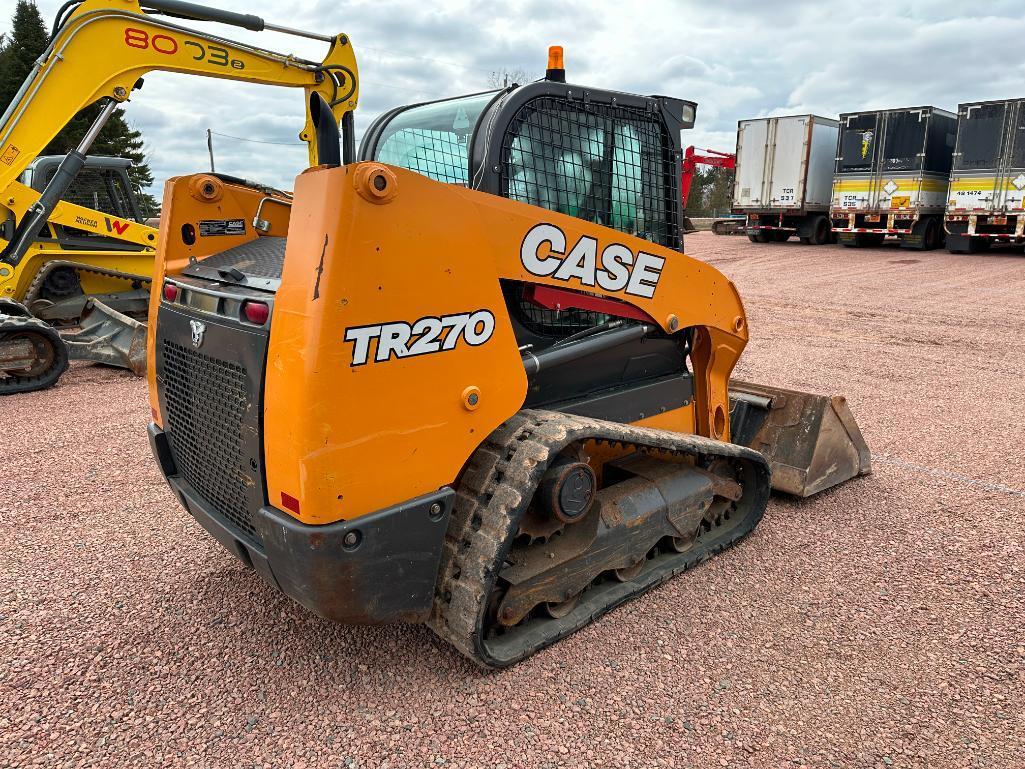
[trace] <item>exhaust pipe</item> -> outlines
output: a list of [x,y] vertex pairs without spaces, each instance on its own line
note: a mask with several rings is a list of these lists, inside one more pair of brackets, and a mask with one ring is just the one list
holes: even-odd
[[322,165],[337,166],[341,165],[340,138],[338,126],[330,107],[322,96],[318,92],[313,92],[310,97],[310,113],[314,128],[317,134],[317,147],[318,163]]

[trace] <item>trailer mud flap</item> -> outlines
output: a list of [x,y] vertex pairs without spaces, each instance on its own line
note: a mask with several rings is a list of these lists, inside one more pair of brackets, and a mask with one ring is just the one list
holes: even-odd
[[772,473],[771,484],[773,489],[801,497],[808,497],[853,478],[871,473],[870,451],[843,396],[825,396],[735,381],[730,381],[732,442],[757,450],[769,460]]
[[74,333],[62,334],[62,339],[66,344],[72,360],[86,360],[128,369],[138,376],[144,376],[146,372],[146,325],[127,316],[96,300],[89,300],[81,317],[81,329]]

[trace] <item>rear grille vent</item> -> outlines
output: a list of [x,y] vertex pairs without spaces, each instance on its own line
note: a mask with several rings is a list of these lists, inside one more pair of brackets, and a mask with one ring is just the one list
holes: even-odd
[[242,443],[243,424],[249,405],[246,369],[239,365],[219,360],[164,339],[162,347],[165,402],[171,443],[177,467],[185,479],[217,513],[255,541],[260,541],[250,519],[246,490],[249,479]]

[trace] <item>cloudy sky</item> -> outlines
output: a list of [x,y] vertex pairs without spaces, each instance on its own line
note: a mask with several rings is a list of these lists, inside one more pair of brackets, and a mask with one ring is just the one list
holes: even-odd
[[[1025,14],[1020,0],[968,4],[926,0],[896,0],[886,3],[826,3],[816,0],[777,2],[722,0],[707,3],[660,1],[509,0],[501,4],[461,0],[437,4],[420,0],[311,0],[305,4],[278,0],[218,0],[219,7],[262,16],[269,22],[327,33],[345,32],[353,39],[359,64],[362,96],[357,115],[357,136],[380,113],[391,106],[486,90],[490,73],[503,69],[542,76],[549,44],[564,45],[570,82],[645,94],[660,93],[699,102],[697,128],[684,137],[685,144],[731,150],[738,118],[807,112],[830,116],[852,110],[929,104],[953,110],[962,101],[1025,96],[1025,62],[1019,42],[1025,38]],[[207,169],[206,129],[272,144],[260,144],[214,136],[218,170],[290,188],[307,155],[296,137],[303,121],[303,99],[298,91],[152,73],[127,108],[128,120],[143,131],[158,190],[168,176]],[[237,40],[319,61],[325,52],[324,44],[275,34],[184,22]],[[37,0],[49,25],[61,0]]]

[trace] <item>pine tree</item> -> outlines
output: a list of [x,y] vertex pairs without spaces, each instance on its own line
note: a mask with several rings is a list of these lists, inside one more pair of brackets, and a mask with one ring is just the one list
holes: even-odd
[[5,37],[0,52],[0,114],[4,111],[13,99],[29,74],[35,62],[44,52],[48,43],[48,35],[45,25],[36,5],[28,0],[18,0],[12,22],[11,33]]
[[[144,216],[149,216],[155,213],[159,206],[153,197],[145,192],[153,183],[152,173],[145,161],[144,143],[140,132],[132,128],[125,118],[123,108],[118,107],[113,112],[90,149],[91,155],[106,155],[130,159],[133,164],[128,174]],[[88,128],[95,120],[102,108],[100,104],[95,104],[80,111],[47,147],[47,154],[64,154],[75,149]]]

